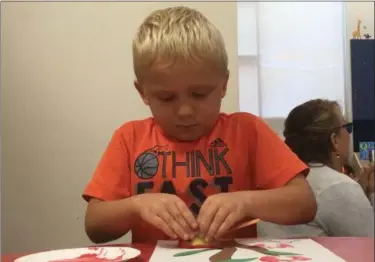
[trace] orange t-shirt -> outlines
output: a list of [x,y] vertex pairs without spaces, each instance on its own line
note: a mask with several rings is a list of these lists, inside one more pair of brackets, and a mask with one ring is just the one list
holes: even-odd
[[[269,189],[281,187],[298,174],[307,170],[307,167],[262,120],[255,116],[247,113],[236,113],[232,114],[220,114],[219,118],[210,134],[201,138],[197,141],[176,143],[167,139],[151,118],[126,123],[115,132],[90,182],[87,186],[83,195],[85,199],[92,197],[106,201],[120,199],[147,192],[159,193],[159,192],[176,194],[184,200],[193,213],[197,214],[204,200],[211,194],[246,190]],[[164,233],[141,221],[132,230],[132,242],[152,242],[162,239],[168,239]],[[257,232],[254,226],[240,232],[237,237],[255,237]]]

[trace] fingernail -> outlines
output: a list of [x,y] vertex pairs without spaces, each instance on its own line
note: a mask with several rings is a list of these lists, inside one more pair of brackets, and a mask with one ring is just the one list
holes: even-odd
[[188,240],[189,238],[188,234],[184,234],[183,238],[185,239],[183,240]]

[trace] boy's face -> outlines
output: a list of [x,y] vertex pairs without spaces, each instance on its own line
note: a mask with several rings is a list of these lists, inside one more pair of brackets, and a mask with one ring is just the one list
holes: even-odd
[[169,137],[182,141],[193,141],[208,133],[215,123],[220,112],[221,100],[225,95],[229,73],[223,74],[217,71],[204,66],[194,66],[177,63],[172,66],[153,66],[139,82],[135,81],[135,86],[139,92],[145,104],[149,106],[156,122]]

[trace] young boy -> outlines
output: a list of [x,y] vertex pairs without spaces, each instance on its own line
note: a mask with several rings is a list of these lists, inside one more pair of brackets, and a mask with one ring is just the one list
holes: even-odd
[[[144,102],[152,110],[152,118],[125,123],[114,134],[83,196],[89,202],[85,222],[86,231],[92,242],[101,243],[115,240],[132,230],[133,242],[146,242],[174,238],[189,240],[198,234],[208,241],[222,237],[236,224],[255,218],[279,224],[292,224],[307,223],[314,218],[316,211],[315,199],[304,177],[308,173],[308,169],[269,128],[265,123],[255,116],[247,113],[224,114],[220,113],[221,102],[226,93],[228,77],[228,59],[223,39],[218,29],[199,12],[186,7],[174,7],[156,11],[147,17],[140,27],[133,42],[133,60],[136,77],[135,86]],[[256,237],[256,227],[250,227],[235,233],[236,237]]]

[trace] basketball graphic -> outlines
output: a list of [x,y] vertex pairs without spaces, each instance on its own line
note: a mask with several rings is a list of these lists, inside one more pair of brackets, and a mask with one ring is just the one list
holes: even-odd
[[142,179],[149,179],[154,177],[157,173],[159,164],[157,156],[154,152],[150,151],[146,151],[137,157],[134,168],[137,176]]

